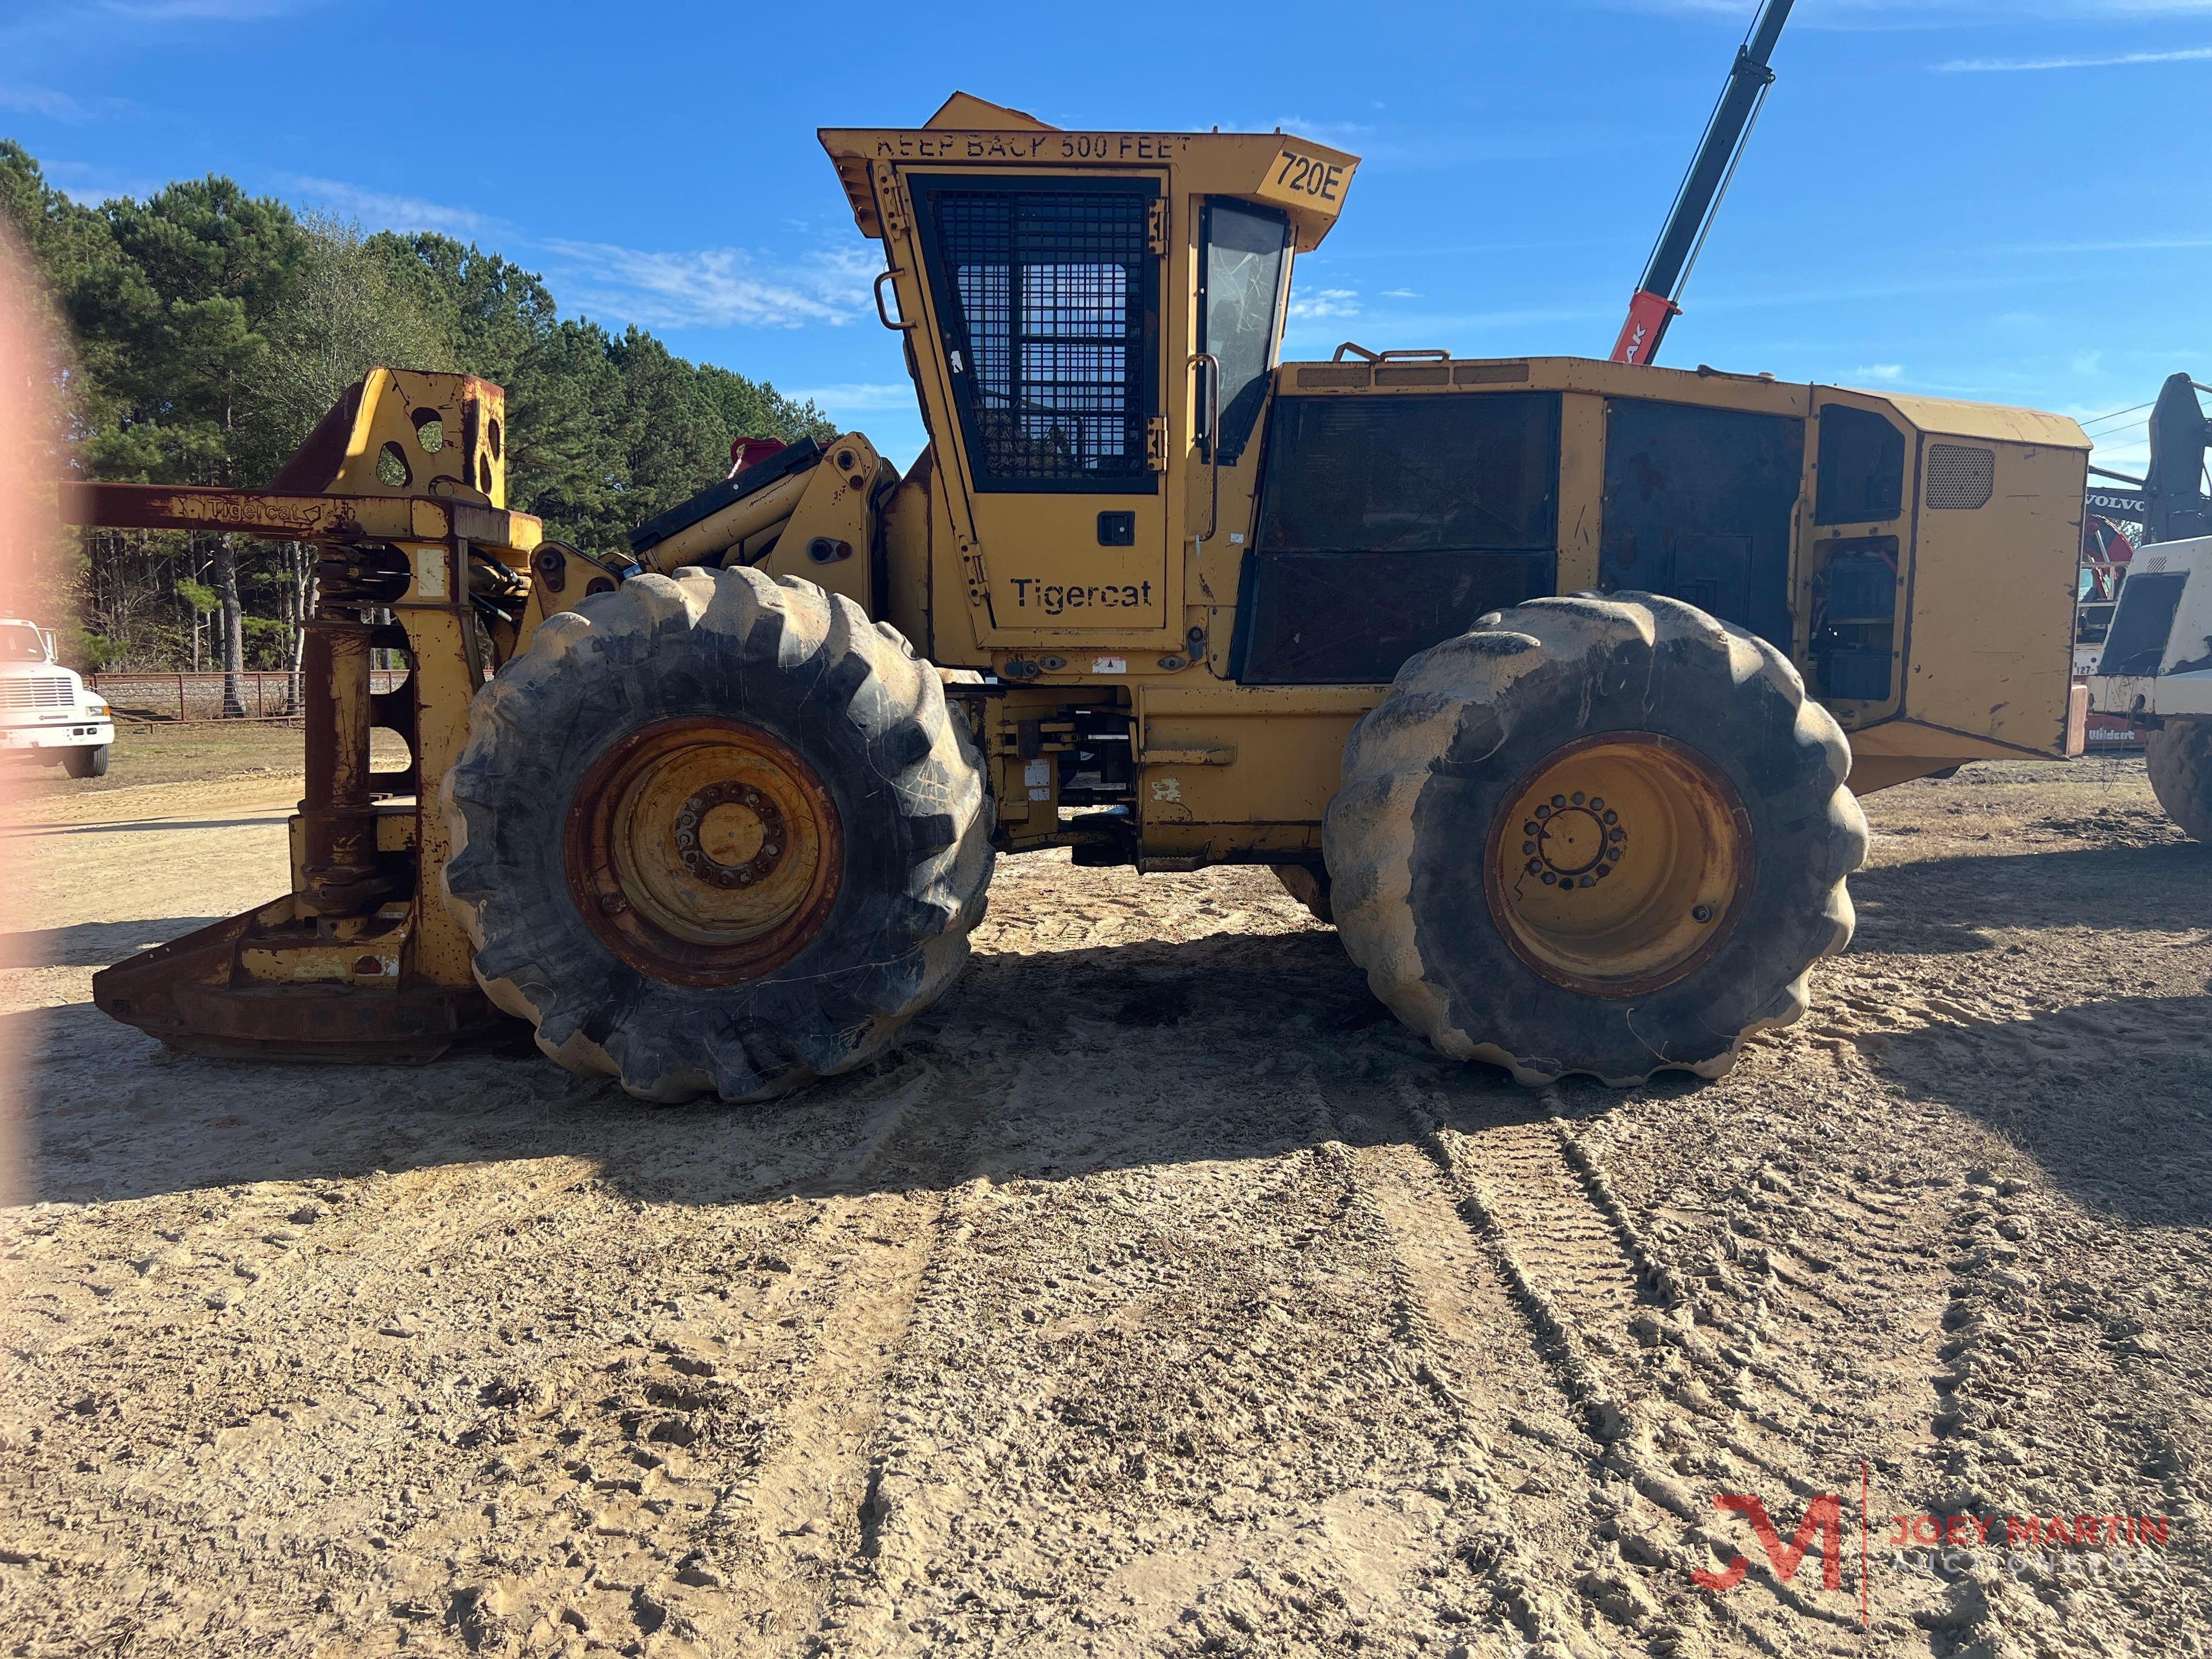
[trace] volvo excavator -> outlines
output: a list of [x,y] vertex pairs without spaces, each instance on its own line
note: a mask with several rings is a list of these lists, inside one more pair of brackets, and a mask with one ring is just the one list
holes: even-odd
[[[314,544],[322,580],[307,651],[307,775],[288,895],[100,973],[97,1005],[179,1049],[239,1057],[419,1060],[514,1019],[556,1060],[650,1100],[762,1100],[868,1063],[961,971],[997,860],[1066,850],[1076,865],[1164,872],[1265,864],[1337,933],[1379,999],[1445,1054],[1496,1063],[1530,1085],[1574,1073],[1628,1085],[1668,1067],[1717,1076],[1748,1035],[1803,1012],[1809,968],[1851,937],[1847,880],[1867,848],[1858,794],[1972,760],[2078,753],[2083,708],[2069,684],[2087,439],[2057,415],[1650,364],[1341,346],[1326,361],[1279,360],[1295,263],[1331,234],[1359,170],[1356,156],[1291,134],[1067,130],[958,94],[922,126],[827,129],[820,137],[859,232],[882,251],[875,307],[911,375],[930,443],[902,471],[858,432],[768,454],[639,529],[623,550],[562,546],[506,503],[503,394],[470,377],[379,368],[353,389],[266,490],[85,485],[70,500],[78,523],[224,529]],[[403,653],[407,684],[372,696],[371,653]],[[369,769],[375,726],[406,739],[404,770]]]

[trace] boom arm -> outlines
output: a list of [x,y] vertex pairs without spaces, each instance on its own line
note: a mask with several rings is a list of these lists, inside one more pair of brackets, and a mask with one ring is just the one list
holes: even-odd
[[1767,0],[1747,41],[1741,46],[1720,99],[1652,252],[1610,358],[1614,362],[1651,363],[1668,324],[1680,309],[1676,301],[1766,90],[1775,77],[1768,63],[1794,0]]

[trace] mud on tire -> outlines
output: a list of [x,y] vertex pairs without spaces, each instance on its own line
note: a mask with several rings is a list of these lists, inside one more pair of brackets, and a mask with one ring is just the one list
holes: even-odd
[[2148,733],[2146,747],[2147,770],[2155,796],[2175,823],[2191,839],[2212,845],[2212,720],[2172,720]]
[[[476,977],[500,1007],[534,1024],[540,1048],[571,1070],[616,1077],[631,1095],[669,1103],[712,1092],[730,1102],[764,1099],[866,1063],[948,987],[963,965],[993,868],[991,809],[965,719],[946,702],[942,681],[896,631],[810,584],[744,569],[641,576],[549,620],[473,701],[469,741],[442,791],[454,849],[443,877],[448,906],[474,943]],[[813,899],[788,919],[783,943],[731,969],[728,957],[673,944],[678,968],[668,970],[583,909],[576,830],[592,806],[579,792],[656,732],[711,730],[717,722],[781,756],[823,807]],[[701,869],[702,799],[727,801],[741,786],[725,782],[690,797],[675,849]],[[753,821],[755,850],[776,854],[775,836]],[[629,908],[610,893],[599,908],[612,915]],[[724,888],[738,878],[708,860]]]
[[[1328,810],[1324,836],[1333,912],[1346,948],[1379,998],[1447,1055],[1496,1062],[1532,1085],[1577,1073],[1626,1085],[1671,1067],[1715,1077],[1728,1068],[1745,1034],[1796,1020],[1805,1010],[1808,967],[1848,945],[1855,919],[1844,882],[1865,856],[1865,820],[1844,785],[1851,757],[1843,734],[1783,655],[1761,640],[1675,600],[1641,594],[1540,599],[1482,618],[1473,630],[1412,658],[1346,744],[1341,787]],[[1727,838],[1740,848],[1729,897],[1696,906],[1711,917],[1710,932],[1643,980],[1588,981],[1543,967],[1491,866],[1520,875],[1529,781],[1555,776],[1561,750],[1593,744],[1676,765],[1729,809]],[[1640,877],[1631,855],[1609,891],[1627,895]],[[1591,817],[1602,862],[1608,830]]]

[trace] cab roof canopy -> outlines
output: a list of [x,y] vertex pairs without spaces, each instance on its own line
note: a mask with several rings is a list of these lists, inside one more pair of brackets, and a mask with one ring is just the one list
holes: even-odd
[[1172,195],[1203,194],[1241,198],[1279,208],[1291,222],[1294,246],[1302,252],[1317,247],[1336,220],[1358,163],[1358,156],[1293,135],[1212,132],[1202,134],[1137,131],[1072,131],[1060,130],[1028,113],[956,91],[921,128],[822,129],[817,135],[836,168],[860,233],[874,240],[885,239],[884,201],[899,199],[901,172],[955,173],[1001,169],[1030,173],[1085,173],[1170,171]]

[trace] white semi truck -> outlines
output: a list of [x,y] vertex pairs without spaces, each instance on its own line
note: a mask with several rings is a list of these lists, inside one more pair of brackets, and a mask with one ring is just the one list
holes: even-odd
[[2161,804],[2183,830],[2199,842],[2212,842],[2212,536],[2151,544],[2135,553],[2096,669],[2088,678],[2093,710],[2128,718],[2150,730],[2145,750],[2150,781]]
[[58,663],[53,635],[27,619],[0,617],[0,756],[46,764],[60,764],[72,778],[98,777],[106,773],[114,734],[111,707],[75,672]]

